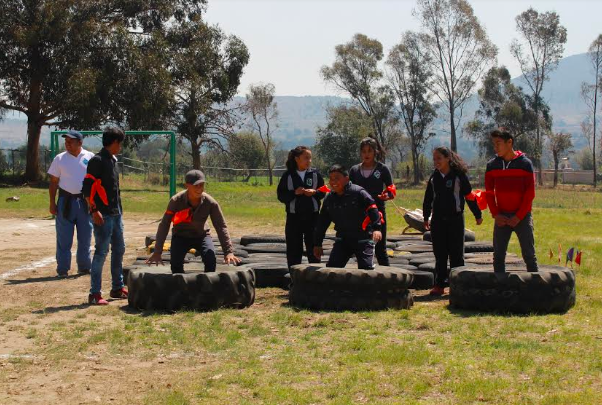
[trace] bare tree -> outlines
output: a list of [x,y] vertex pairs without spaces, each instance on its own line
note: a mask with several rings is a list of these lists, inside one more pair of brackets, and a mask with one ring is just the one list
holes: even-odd
[[[541,95],[545,83],[549,78],[550,74],[557,66],[562,56],[567,38],[567,29],[560,24],[558,13],[552,12],[540,13],[532,8],[530,8],[516,17],[517,30],[522,37],[522,41],[514,39],[509,50],[518,61],[526,83],[533,93],[535,114],[539,116],[542,99]],[[540,120],[536,127],[536,149],[538,156],[535,156],[535,162],[538,167],[538,184],[543,185],[541,157],[543,148]]]
[[589,109],[588,113],[591,117],[591,139],[588,137],[588,144],[591,141],[594,176],[594,188],[597,184],[596,151],[597,112],[598,106],[598,98],[600,91],[600,87],[602,80],[602,33],[593,42],[590,46],[588,52],[594,73],[594,82],[593,84],[585,82],[582,83],[582,97],[588,105]]
[[434,93],[447,109],[449,113],[451,138],[450,145],[452,150],[457,151],[457,131],[460,125],[462,109],[466,101],[471,95],[476,84],[482,75],[495,61],[497,54],[497,48],[489,39],[484,29],[476,17],[470,4],[465,0],[418,0],[417,8],[414,12],[421,22],[424,32],[421,36],[424,49],[430,56],[429,61],[434,74],[431,86]]
[[401,43],[393,47],[386,62],[389,68],[388,79],[398,99],[401,119],[410,140],[414,177],[413,184],[418,184],[420,180],[419,159],[420,154],[432,134],[427,131],[436,116],[436,111],[430,100],[432,95],[429,89],[432,74],[429,54],[423,53],[418,34],[409,31],[403,34]]
[[572,140],[572,135],[569,133],[556,133],[550,132],[547,134],[548,140],[548,146],[551,153],[552,153],[554,165],[554,187],[556,187],[558,182],[558,169],[560,160],[563,155],[569,153],[573,147]]
[[272,83],[264,84],[251,85],[246,96],[247,101],[246,105],[246,109],[250,117],[250,126],[252,131],[257,134],[262,143],[265,155],[265,161],[267,165],[269,178],[269,184],[273,185],[273,176],[274,160],[272,157],[273,150],[275,146],[275,142],[273,136],[277,128],[278,113],[277,104],[274,100],[275,96],[275,87]]
[[321,73],[324,80],[333,84],[339,89],[347,93],[371,119],[376,139],[385,149],[393,144],[396,133],[396,124],[394,115],[394,96],[390,88],[381,84],[383,74],[378,65],[383,57],[383,47],[379,41],[357,33],[350,42],[335,46],[336,58],[332,66],[322,66]]

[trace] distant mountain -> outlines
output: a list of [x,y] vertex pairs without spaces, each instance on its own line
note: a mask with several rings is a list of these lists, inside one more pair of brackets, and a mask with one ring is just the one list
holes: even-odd
[[[581,82],[586,80],[593,83],[593,73],[590,68],[590,63],[586,54],[579,54],[562,59],[557,69],[552,74],[544,89],[543,96],[550,105],[554,120],[554,130],[572,133],[576,150],[586,146],[586,141],[581,134],[580,125],[585,116],[587,108],[580,95]],[[326,110],[328,106],[335,106],[351,102],[348,98],[329,96],[276,96],[279,113],[279,127],[275,136],[282,148],[290,148],[300,144],[314,145],[317,127],[326,125]],[[22,116],[15,118],[11,117],[0,122],[0,147],[12,147],[22,145],[26,140],[26,125]],[[430,144],[449,144],[449,138],[445,113],[442,111],[434,127],[436,135]],[[469,159],[477,153],[472,141],[460,135],[458,141],[459,151]],[[476,95],[469,99],[464,109],[462,123],[473,118],[478,106],[478,100]],[[526,92],[530,91],[520,76],[512,81],[516,84],[522,86]],[[49,144],[49,129],[44,127],[42,143]],[[233,102],[243,102],[244,98],[238,97]]]

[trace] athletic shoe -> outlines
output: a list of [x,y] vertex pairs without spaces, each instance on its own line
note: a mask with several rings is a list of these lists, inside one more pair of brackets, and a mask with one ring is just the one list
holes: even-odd
[[100,293],[95,293],[97,294],[89,294],[89,298],[88,301],[90,305],[107,305],[110,303],[102,297]]
[[436,286],[430,291],[429,295],[434,296],[441,296],[444,294],[445,290],[443,287]]
[[68,278],[68,273],[58,273],[57,276],[57,278],[61,279]]
[[120,288],[122,289],[115,290],[111,290],[110,292],[110,296],[111,298],[122,299],[127,299],[128,297],[128,291],[124,288]]
[[79,269],[77,273],[79,275],[89,275],[90,273],[90,269]]

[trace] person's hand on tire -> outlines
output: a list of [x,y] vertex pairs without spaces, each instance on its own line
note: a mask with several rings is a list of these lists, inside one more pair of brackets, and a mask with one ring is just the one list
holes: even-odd
[[97,211],[92,214],[93,219],[93,223],[98,226],[100,226],[104,225],[104,219],[102,215],[99,211]]
[[430,231],[430,225],[429,221],[424,221],[424,228],[428,231]]
[[57,215],[58,211],[56,203],[54,201],[50,203],[49,211],[51,215]]
[[228,265],[231,264],[232,264],[236,266],[240,264],[241,263],[241,259],[240,259],[233,254],[234,253],[228,253],[224,258],[224,263]]
[[495,225],[499,227],[502,227],[508,225],[508,221],[509,221],[507,217],[501,214],[497,214],[499,215],[495,216]]
[[162,257],[162,253],[157,251],[156,251],[146,260],[146,264],[150,264],[148,265],[154,264],[159,265],[159,264],[163,265]]
[[515,215],[508,219],[507,225],[513,228],[517,226],[521,220]]
[[374,231],[372,235],[372,238],[375,243],[377,243],[381,241],[382,239],[382,233],[379,231]]
[[313,253],[316,258],[316,259],[320,260],[323,254],[323,248],[320,246],[315,246],[313,249]]
[[483,218],[477,218],[476,220],[476,224],[479,225],[481,225],[483,222]]
[[299,188],[295,189],[295,195],[300,195],[304,194],[305,189],[302,187],[297,187]]

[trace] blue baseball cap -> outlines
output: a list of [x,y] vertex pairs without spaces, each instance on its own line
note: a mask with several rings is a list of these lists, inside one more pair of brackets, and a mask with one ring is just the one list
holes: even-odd
[[69,130],[68,133],[62,135],[63,138],[68,137],[73,139],[77,139],[81,141],[83,141],[83,135],[79,131],[73,130]]

